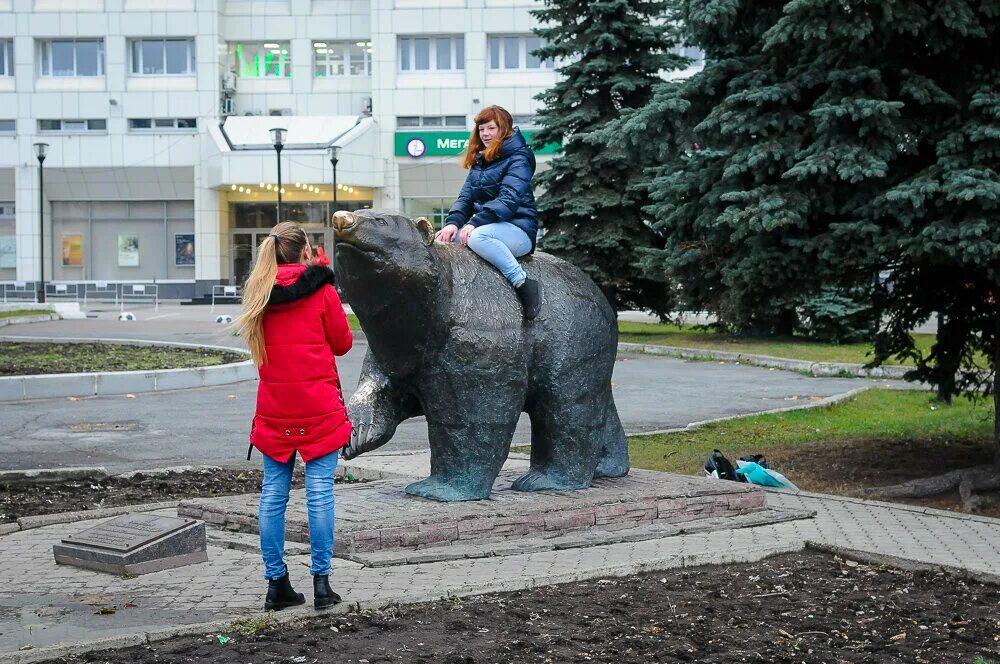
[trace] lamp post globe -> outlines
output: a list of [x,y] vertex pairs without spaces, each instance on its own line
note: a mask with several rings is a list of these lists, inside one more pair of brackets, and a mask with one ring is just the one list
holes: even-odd
[[39,171],[39,274],[38,302],[45,303],[44,249],[44,171],[43,164],[47,155],[49,144],[42,142],[36,142],[34,145]]

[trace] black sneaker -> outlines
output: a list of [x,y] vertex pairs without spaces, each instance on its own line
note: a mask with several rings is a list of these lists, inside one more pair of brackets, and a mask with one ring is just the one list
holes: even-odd
[[525,320],[532,320],[536,318],[540,310],[541,305],[540,294],[540,287],[537,280],[526,278],[522,284],[514,290],[523,306],[524,316]]

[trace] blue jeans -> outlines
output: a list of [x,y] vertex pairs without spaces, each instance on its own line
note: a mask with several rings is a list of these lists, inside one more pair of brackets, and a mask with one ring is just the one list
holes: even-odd
[[[289,495],[295,458],[294,453],[288,462],[280,463],[263,454],[264,470],[259,508],[259,522],[260,544],[265,568],[264,575],[266,579],[276,579],[285,575],[287,568],[283,560],[285,540],[285,513]],[[311,555],[311,575],[330,575],[334,536],[334,474],[338,460],[339,452],[334,452],[305,463],[305,480]]]
[[528,254],[531,249],[531,240],[525,232],[510,222],[498,222],[476,227],[471,233],[468,240],[468,247],[478,255],[497,268],[510,283],[516,287],[526,279],[526,273],[515,258]]

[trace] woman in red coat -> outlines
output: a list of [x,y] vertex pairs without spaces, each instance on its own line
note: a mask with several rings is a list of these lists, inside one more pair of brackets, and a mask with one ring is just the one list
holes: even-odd
[[292,221],[276,225],[258,249],[258,260],[244,287],[244,310],[237,323],[250,349],[260,377],[255,414],[249,442],[263,454],[264,473],[259,510],[260,541],[268,588],[264,610],[277,610],[304,603],[304,596],[292,589],[284,559],[285,514],[296,453],[304,460],[315,609],[327,608],[342,600],[329,586],[334,532],[334,477],[339,449],[347,443],[351,432],[334,357],[343,355],[352,347],[352,336],[342,305],[333,285],[333,273],[327,266],[309,265],[311,249],[304,231]]

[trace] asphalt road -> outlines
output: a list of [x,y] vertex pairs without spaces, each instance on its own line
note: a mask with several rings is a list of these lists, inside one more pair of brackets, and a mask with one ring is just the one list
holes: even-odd
[[[77,400],[55,399],[0,403],[0,470],[81,466],[105,466],[110,472],[189,464],[246,465],[247,435],[254,408],[256,380],[227,386],[125,396],[90,397]],[[626,431],[630,434],[685,426],[693,422],[790,406],[814,398],[836,395],[872,382],[860,379],[811,378],[795,373],[726,363],[692,362],[652,356],[620,356],[613,378],[615,399]],[[102,338],[140,338],[239,346],[239,338],[225,334],[206,307],[176,307],[140,313],[140,321],[120,324],[109,311],[97,319],[63,321],[6,327],[0,334],[10,336],[52,336]],[[426,423],[419,417],[400,426],[393,440],[377,452],[384,453],[427,449]],[[357,383],[366,344],[360,343],[338,363],[348,397]],[[528,418],[523,417],[513,440],[516,445],[529,443]],[[250,464],[260,464],[257,452]]]

